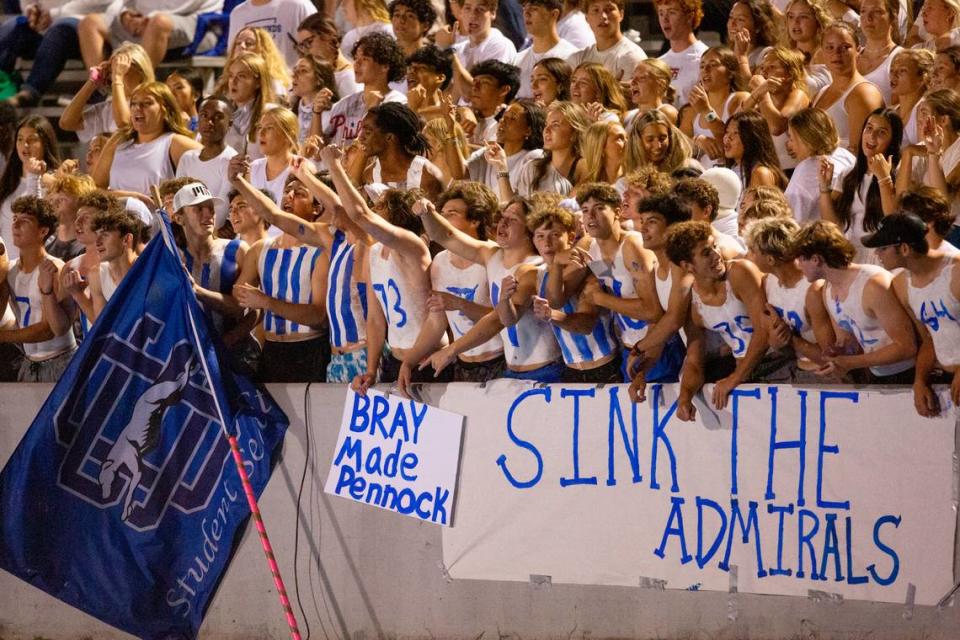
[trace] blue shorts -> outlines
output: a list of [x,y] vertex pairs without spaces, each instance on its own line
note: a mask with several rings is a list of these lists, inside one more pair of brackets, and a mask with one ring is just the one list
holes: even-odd
[[543,366],[534,370],[521,372],[511,370],[507,367],[501,376],[508,379],[530,380],[542,383],[555,383],[560,381],[566,366],[562,362],[558,361]]
[[[645,380],[649,383],[660,382],[678,382],[686,352],[686,348],[679,334],[675,334],[665,344],[659,359],[648,373]],[[629,383],[633,381],[627,369],[630,349],[624,349],[621,370],[624,382]]]

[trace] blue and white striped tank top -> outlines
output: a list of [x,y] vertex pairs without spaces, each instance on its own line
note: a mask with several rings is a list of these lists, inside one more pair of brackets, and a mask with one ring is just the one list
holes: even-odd
[[228,294],[232,291],[239,269],[237,254],[242,242],[238,237],[232,240],[215,239],[210,257],[207,262],[196,264],[193,256],[184,250],[183,254],[184,262],[187,269],[202,288],[212,291]]
[[347,239],[346,234],[338,229],[334,234],[328,276],[327,299],[326,309],[330,328],[330,339],[331,345],[338,348],[365,341],[366,299],[366,283],[356,281],[354,271],[355,265],[355,247]]
[[[258,267],[261,283],[261,290],[268,296],[296,304],[308,304],[313,302],[311,279],[318,260],[323,252],[323,248],[302,245],[284,249],[273,246],[277,238],[271,238],[264,241],[264,245],[259,258]],[[315,333],[315,329],[288,320],[269,311],[265,311],[263,318],[264,329],[269,333],[284,335],[296,333],[305,334]]]
[[[599,315],[595,325],[589,334],[582,334],[566,330],[556,325],[551,324],[562,354],[565,363],[570,365],[599,360],[608,356],[620,347],[619,343],[614,333],[609,313],[604,312]],[[540,297],[546,298],[547,272],[547,265],[541,265],[537,271],[538,289]],[[568,315],[576,312],[575,297],[567,300],[561,310]]]

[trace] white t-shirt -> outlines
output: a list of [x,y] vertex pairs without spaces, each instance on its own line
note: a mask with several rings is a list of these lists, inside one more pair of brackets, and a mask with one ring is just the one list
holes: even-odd
[[700,40],[696,40],[692,45],[680,52],[669,51],[658,58],[668,65],[671,69],[673,79],[671,84],[678,93],[674,104],[678,108],[687,103],[689,92],[699,79],[699,69],[700,59],[709,47]]
[[82,114],[82,124],[81,129],[76,132],[79,140],[83,143],[89,143],[93,138],[102,133],[111,133],[115,131],[116,127],[112,109],[112,98],[109,97],[102,102],[84,107]]
[[[797,164],[785,190],[784,195],[790,205],[795,219],[802,225],[806,223],[820,219],[819,196],[819,156],[812,156],[801,161]],[[855,158],[846,148],[839,147],[826,157],[834,164],[834,175],[832,189],[838,192],[843,178],[855,163]]]
[[[324,113],[322,119],[324,135],[330,144],[341,144],[358,138],[360,125],[368,110],[363,99],[363,91],[361,90],[338,101],[329,111]],[[392,89],[384,97],[383,102],[407,102],[406,96]]]
[[596,44],[595,35],[586,20],[583,11],[576,10],[571,12],[559,20],[557,24],[557,31],[561,39],[566,40],[574,45],[578,49],[583,49]]
[[350,67],[334,73],[334,79],[338,96],[345,97],[363,90],[363,84],[356,81],[354,69]]
[[517,53],[514,44],[498,29],[492,27],[487,38],[478,45],[472,45],[469,39],[455,44],[453,48],[464,68],[468,71],[476,64],[488,60],[511,61],[515,59]]
[[561,38],[555,46],[543,53],[535,53],[533,45],[518,53],[513,63],[520,71],[520,87],[516,97],[528,99],[533,97],[531,78],[534,66],[541,60],[547,58],[559,58],[565,60],[577,52],[580,48],[568,41]]
[[583,63],[599,63],[608,69],[618,81],[628,82],[632,76],[634,69],[639,62],[647,58],[646,53],[637,45],[625,37],[621,38],[616,44],[602,51],[598,50],[595,44],[573,55],[568,61],[573,69]]
[[253,5],[251,0],[245,0],[231,11],[228,41],[231,46],[237,33],[246,27],[262,28],[270,34],[289,68],[293,69],[298,58],[298,53],[290,37],[295,37],[299,24],[308,16],[317,12],[316,7],[308,0],[269,0],[265,5]]
[[373,22],[372,24],[354,28],[345,33],[342,39],[340,47],[343,54],[348,60],[353,61],[352,51],[357,41],[367,35],[374,33],[382,33],[394,37],[392,24],[388,22]]
[[219,155],[206,161],[200,160],[200,149],[188,150],[182,154],[176,172],[176,177],[183,177],[188,176],[196,178],[205,184],[213,195],[222,199],[223,203],[215,204],[216,221],[214,227],[219,228],[225,222],[229,208],[227,196],[231,189],[227,174],[228,162],[239,152],[227,145]]

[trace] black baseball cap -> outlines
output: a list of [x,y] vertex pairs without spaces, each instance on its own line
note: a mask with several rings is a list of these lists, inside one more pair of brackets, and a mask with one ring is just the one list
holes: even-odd
[[892,214],[883,218],[880,223],[877,231],[862,238],[862,244],[868,248],[874,248],[902,244],[900,243],[913,244],[922,242],[926,238],[927,226],[922,219],[913,214],[900,212]]

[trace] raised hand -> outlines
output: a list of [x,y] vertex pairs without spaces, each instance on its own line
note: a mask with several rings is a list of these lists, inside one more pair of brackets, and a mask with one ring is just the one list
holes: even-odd
[[819,160],[818,171],[818,177],[820,189],[823,190],[831,189],[832,185],[835,168],[833,163],[826,156],[821,156]]

